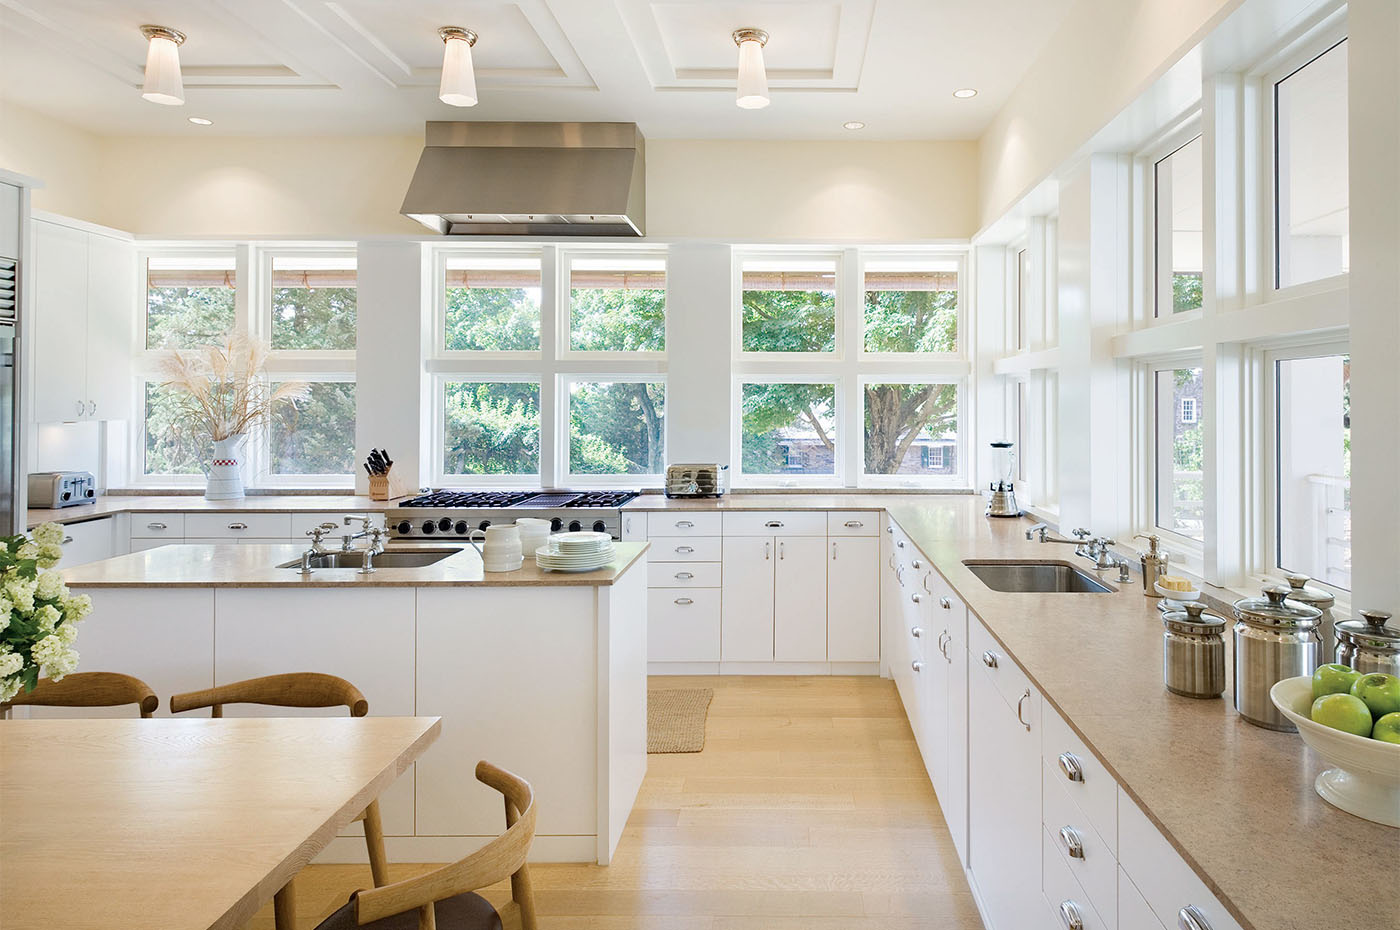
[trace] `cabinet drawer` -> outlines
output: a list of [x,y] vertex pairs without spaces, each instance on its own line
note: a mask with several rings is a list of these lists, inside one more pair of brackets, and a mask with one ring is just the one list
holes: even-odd
[[108,517],[101,519],[65,525],[64,549],[60,567],[67,568],[112,557],[115,547],[114,532],[114,518]]
[[967,640],[968,612],[966,606],[936,570],[931,569],[920,576],[920,584],[931,599],[932,624],[948,631],[953,638],[964,644]]
[[1008,654],[978,620],[972,619],[969,623],[968,637],[970,661],[990,678],[1007,704],[1016,705],[1026,690],[1034,691],[1026,675]]
[[648,551],[649,560],[655,562],[717,562],[721,560],[722,542],[720,537],[664,537],[650,536],[651,547]]
[[879,534],[879,513],[874,511],[866,511],[848,512],[830,512],[826,515],[827,519],[826,533],[830,536],[873,536]]
[[718,588],[721,584],[721,564],[709,562],[682,564],[652,561],[648,563],[648,586],[652,588]]
[[647,515],[647,532],[649,536],[719,536],[721,532],[721,514],[714,512],[671,511],[673,512],[654,512]]
[[1116,923],[1117,910],[1116,897],[1117,863],[1113,850],[1070,798],[1062,784],[1067,784],[1056,769],[1042,765],[1043,826],[1064,866],[1075,876],[1097,912],[1112,926]]
[[1113,926],[1095,908],[1056,850],[1054,841],[1048,832],[1042,831],[1042,883],[1045,899],[1054,916],[1050,926],[1065,930],[1113,930]]
[[723,513],[723,535],[750,536],[789,535],[825,536],[827,520],[825,512],[809,511],[751,511]]
[[256,538],[274,538],[289,539],[291,534],[291,523],[290,514],[248,513],[229,512],[225,513],[191,513],[185,515],[185,535],[191,537],[236,539],[241,537]]
[[[289,535],[295,543],[307,538],[308,531],[324,523],[333,523],[339,529],[327,535],[327,544],[339,534],[347,532],[360,532],[361,526],[345,527],[344,517],[351,514],[362,515],[362,512],[352,511],[341,511],[337,512],[295,513],[287,515],[290,523]],[[377,513],[370,513],[374,525],[382,525],[384,515]]]
[[1057,712],[1048,706],[1043,711],[1042,752],[1045,768],[1109,845],[1112,854],[1117,855],[1118,824],[1117,819],[1117,783]]
[[1117,870],[1119,918],[1119,926],[1127,930],[1166,930],[1121,867]]
[[684,591],[658,588],[648,591],[648,660],[655,662],[675,661],[682,662],[718,662],[720,658],[720,591],[716,589],[697,589]]
[[1135,803],[1120,787],[1118,795],[1119,847],[1119,864],[1163,926],[1177,927],[1182,910],[1195,907],[1212,930],[1241,930],[1239,925]]
[[133,513],[130,517],[130,537],[135,538],[171,538],[177,540],[185,535],[184,526],[185,515],[180,513],[151,513],[147,514]]

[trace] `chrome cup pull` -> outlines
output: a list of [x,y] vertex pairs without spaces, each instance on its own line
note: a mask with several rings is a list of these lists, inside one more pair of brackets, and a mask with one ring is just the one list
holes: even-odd
[[985,651],[982,655],[982,661],[986,667],[994,669],[998,667],[998,659],[996,655],[989,651]]
[[911,564],[914,569],[922,569],[923,566],[921,561],[917,559],[913,559]]
[[1202,912],[1194,905],[1188,905],[1180,910],[1178,914],[1178,930],[1212,930],[1211,925]]
[[917,626],[910,627],[910,633],[913,638],[921,638],[922,634],[922,628]]
[[678,580],[690,580],[694,578],[694,573],[682,571],[675,573],[674,577]]
[[687,520],[683,520],[681,521],[677,521],[675,525],[678,529],[681,528],[693,528],[695,524],[691,521]]
[[147,524],[147,529],[154,530],[164,530],[168,529],[168,525],[163,522],[151,522]]
[[772,528],[780,528],[785,525],[783,521],[777,520],[771,520],[764,523],[765,527]]
[[896,540],[896,546],[899,548],[904,548],[906,543],[902,540]]
[[862,521],[854,520],[849,520],[844,523],[845,528],[862,528],[864,524]]
[[248,524],[241,522],[233,522],[226,525],[228,529],[241,531],[248,529]]
[[1068,780],[1072,782],[1083,783],[1085,780],[1080,760],[1074,753],[1066,752],[1058,755],[1058,764],[1061,771]]
[[945,596],[939,598],[939,604],[942,609],[951,610],[952,606],[949,598]]
[[65,535],[62,540],[62,544],[68,544],[73,542],[74,538],[70,535]]
[[1031,697],[1030,689],[1026,689],[1018,700],[1016,710],[1018,720],[1025,728],[1029,732],[1031,728],[1030,724],[1024,718],[1022,710],[1024,702]]
[[1066,930],[1083,930],[1084,926],[1081,912],[1079,906],[1070,900],[1060,902],[1059,911],[1062,922]]
[[911,600],[917,604],[921,602],[922,598],[918,593],[913,593],[915,594],[911,594]]
[[675,552],[679,554],[690,554],[695,551],[693,547],[681,545],[683,546],[675,546]]
[[1085,853],[1081,837],[1076,829],[1070,826],[1060,828],[1059,835],[1060,839],[1069,857],[1074,859],[1085,860]]
[[923,662],[919,660],[913,660],[911,663],[911,667],[914,672],[917,673],[921,672],[924,666]]
[[693,599],[686,597],[682,597],[674,599],[674,603],[678,605],[684,606],[689,605],[693,603]]

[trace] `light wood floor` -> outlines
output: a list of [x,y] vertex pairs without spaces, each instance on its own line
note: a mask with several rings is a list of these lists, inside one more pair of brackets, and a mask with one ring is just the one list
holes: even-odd
[[[651,756],[642,791],[611,866],[543,865],[532,868],[542,930],[789,930],[896,930],[981,928],[981,923],[892,681],[869,677],[669,677],[652,679],[652,687],[711,687],[715,690],[703,753]],[[297,880],[299,927],[310,928],[370,881],[367,866],[310,866]],[[272,930],[270,906],[249,924],[249,930]],[[428,867],[400,864],[393,877],[407,877]],[[504,900],[508,893],[494,888],[486,897]]]

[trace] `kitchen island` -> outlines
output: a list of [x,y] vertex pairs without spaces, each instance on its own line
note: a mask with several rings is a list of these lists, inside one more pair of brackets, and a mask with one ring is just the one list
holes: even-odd
[[[387,790],[381,800],[388,856],[395,861],[451,861],[476,848],[503,828],[499,796],[472,779],[474,763],[484,758],[528,777],[536,789],[541,811],[532,856],[540,861],[610,861],[646,771],[646,543],[619,543],[613,563],[596,571],[568,575],[541,571],[531,563],[516,572],[486,573],[472,548],[462,548],[430,566],[380,568],[366,576],[354,568],[320,568],[305,576],[292,566],[304,547],[291,545],[170,545],[64,570],[69,588],[91,595],[96,606],[78,641],[84,670],[122,671],[145,680],[161,697],[261,675],[308,671],[340,675],[365,693],[372,715],[443,717],[439,746]],[[332,841],[320,861],[364,861],[364,845],[353,833]],[[324,712],[238,706],[229,715],[289,715]]]

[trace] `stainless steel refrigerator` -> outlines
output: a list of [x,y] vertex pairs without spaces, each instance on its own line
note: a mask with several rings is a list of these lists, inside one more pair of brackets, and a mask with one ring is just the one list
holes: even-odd
[[15,257],[0,256],[0,536],[25,531],[25,514],[20,511],[23,499],[17,492],[17,401],[16,326],[19,290],[19,262]]

